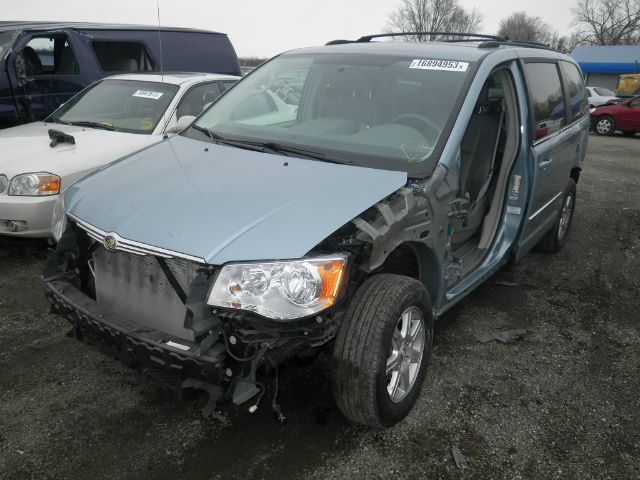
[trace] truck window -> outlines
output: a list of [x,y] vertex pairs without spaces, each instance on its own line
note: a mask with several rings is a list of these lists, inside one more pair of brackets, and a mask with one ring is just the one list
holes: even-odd
[[588,113],[588,101],[586,97],[586,91],[581,73],[575,65],[561,60],[560,65],[563,77],[565,88],[565,93],[568,98],[570,106],[570,122],[580,118]]
[[565,111],[565,102],[557,64],[548,62],[525,63],[525,75],[529,91],[530,103],[533,110],[534,124],[534,141],[540,140],[558,131],[566,124]]
[[22,49],[17,59],[16,65],[17,71],[27,77],[59,75],[70,75],[79,73],[78,65],[76,59],[72,46],[69,42],[66,34],[54,34],[56,35],[38,36],[33,36]]
[[104,72],[135,72],[154,71],[156,68],[156,64],[149,53],[145,45],[141,42],[96,40],[92,42],[93,49],[99,64]]

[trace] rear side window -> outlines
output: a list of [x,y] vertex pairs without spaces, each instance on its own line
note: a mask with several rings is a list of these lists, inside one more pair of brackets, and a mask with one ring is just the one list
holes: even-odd
[[558,131],[566,125],[565,102],[558,67],[555,63],[538,62],[525,64],[525,72],[534,119],[534,140],[539,140]]
[[562,71],[566,94],[569,102],[570,121],[580,118],[588,113],[588,102],[582,76],[578,68],[573,64],[563,61],[559,63]]
[[144,44],[140,42],[116,41],[111,41],[97,40],[92,42],[93,47],[96,57],[101,68],[105,72],[136,72],[153,71],[156,69],[156,65]]

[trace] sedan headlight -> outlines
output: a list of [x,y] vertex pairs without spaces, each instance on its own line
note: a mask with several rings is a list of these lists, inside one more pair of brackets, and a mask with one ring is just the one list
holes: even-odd
[[4,192],[6,189],[8,185],[8,178],[4,175],[0,175],[0,194]]
[[9,195],[22,196],[46,196],[58,194],[60,192],[61,180],[59,176],[46,173],[29,173],[15,176],[12,180],[9,189]]
[[53,238],[57,243],[66,229],[67,223],[67,219],[64,199],[65,195],[60,195],[55,204],[53,212],[51,228]]
[[275,320],[289,320],[312,315],[333,305],[340,290],[346,265],[346,258],[341,256],[328,257],[281,262],[234,264],[228,264],[222,268],[210,292],[207,303],[213,306],[247,310]]

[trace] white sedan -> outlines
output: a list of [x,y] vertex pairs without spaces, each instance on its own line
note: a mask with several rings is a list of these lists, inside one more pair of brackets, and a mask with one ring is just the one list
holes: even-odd
[[588,94],[589,103],[591,108],[597,107],[605,104],[612,100],[617,102],[619,99],[615,93],[605,88],[599,87],[586,87]]
[[110,162],[159,142],[168,134],[176,133],[185,128],[239,78],[226,75],[189,73],[164,75],[148,74],[130,74],[108,77],[93,84],[63,105],[44,121],[18,126],[0,131],[0,235],[31,237],[49,237],[52,212],[57,196],[72,184],[92,171]]

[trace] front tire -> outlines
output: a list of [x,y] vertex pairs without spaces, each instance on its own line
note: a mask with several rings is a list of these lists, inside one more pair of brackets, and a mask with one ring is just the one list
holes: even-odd
[[431,304],[428,292],[422,283],[406,276],[391,274],[379,274],[371,277],[360,286],[348,308],[337,336],[333,354],[332,375],[333,392],[337,405],[346,417],[357,423],[374,427],[389,427],[399,422],[409,413],[418,398],[426,372],[432,348],[433,328]]
[[538,249],[548,253],[556,253],[564,247],[571,226],[576,204],[576,184],[574,180],[570,179],[564,193],[562,206],[554,227],[542,238],[538,245]]
[[611,135],[615,132],[616,126],[614,119],[608,116],[604,116],[597,119],[595,123],[595,130],[597,134],[605,136],[607,135]]

